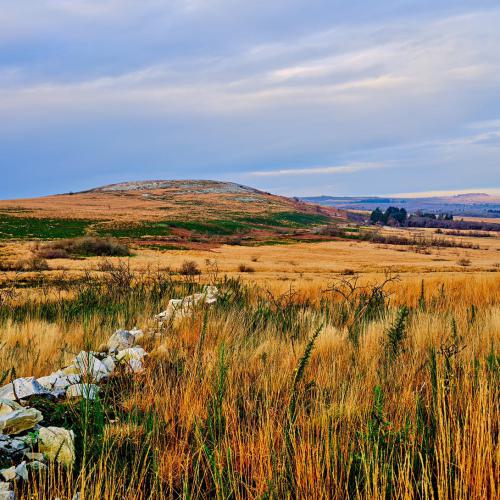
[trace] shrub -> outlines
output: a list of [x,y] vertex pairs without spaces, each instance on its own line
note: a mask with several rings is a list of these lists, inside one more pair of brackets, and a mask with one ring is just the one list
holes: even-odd
[[102,256],[106,257],[115,256],[126,256],[130,255],[129,247],[125,244],[111,238],[89,237],[69,239],[51,242],[41,246],[37,247],[36,252],[38,256],[46,259],[67,258],[78,256]]
[[255,270],[254,268],[243,263],[240,263],[238,267],[239,272],[246,273],[251,273],[255,272]]
[[186,276],[194,276],[199,275],[201,274],[201,270],[199,269],[198,264],[194,261],[189,260],[185,260],[181,265],[179,269],[179,274]]
[[357,273],[352,269],[346,268],[339,274],[346,276],[353,276]]
[[44,271],[49,269],[48,263],[47,263],[46,259],[42,258],[38,256],[33,256],[22,262],[21,266],[23,271]]
[[471,265],[471,260],[467,258],[462,258],[457,261],[457,264],[463,267],[467,267]]
[[115,240],[108,238],[86,237],[74,241],[73,252],[80,255],[91,256],[126,256],[130,255],[130,251],[127,245]]

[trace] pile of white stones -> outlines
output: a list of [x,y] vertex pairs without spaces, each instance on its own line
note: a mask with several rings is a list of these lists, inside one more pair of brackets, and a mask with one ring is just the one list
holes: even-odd
[[183,319],[191,314],[193,307],[202,304],[210,305],[216,303],[219,293],[217,287],[213,286],[205,286],[202,292],[187,296],[182,299],[171,299],[169,302],[166,310],[155,316],[161,326],[165,323],[170,321]]
[[[70,468],[75,460],[74,431],[58,427],[45,427],[39,424],[44,421],[42,413],[29,405],[33,398],[46,398],[53,400],[80,398],[95,399],[100,391],[99,384],[109,378],[118,367],[132,373],[141,373],[144,369],[144,359],[147,355],[146,351],[137,344],[144,336],[143,330],[136,329],[130,330],[118,330],[109,339],[102,352],[82,351],[76,356],[70,365],[47,376],[37,378],[31,377],[19,378],[0,388],[0,458],[16,465],[0,470],[0,500],[14,500],[15,496],[12,486],[14,482],[28,480],[30,471],[44,472],[48,467],[47,463],[55,462]],[[186,317],[193,309],[195,305],[216,303],[218,292],[217,287],[207,286],[202,292],[180,299],[171,299],[166,310],[156,316],[160,326],[165,322]]]

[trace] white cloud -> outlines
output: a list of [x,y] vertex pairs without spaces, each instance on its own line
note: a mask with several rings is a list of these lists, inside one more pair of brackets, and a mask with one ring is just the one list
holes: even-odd
[[381,169],[389,167],[391,165],[380,163],[352,163],[352,164],[332,166],[321,166],[301,168],[291,169],[282,169],[263,171],[257,171],[249,172],[247,175],[251,177],[268,177],[291,176],[305,176],[323,174],[347,174],[361,171]]

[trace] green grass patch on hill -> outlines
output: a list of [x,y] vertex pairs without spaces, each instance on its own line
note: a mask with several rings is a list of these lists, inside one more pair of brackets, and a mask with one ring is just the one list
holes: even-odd
[[98,227],[95,231],[98,235],[119,238],[140,238],[150,236],[164,236],[170,234],[171,231],[168,223],[163,221],[153,222],[148,221],[140,224],[120,225],[114,227],[112,226],[104,226]]
[[94,221],[79,219],[51,218],[15,217],[4,214],[0,214],[0,239],[49,239],[70,238],[79,237],[84,235],[88,227]]
[[330,217],[320,214],[293,212],[279,212],[261,216],[247,217],[242,218],[243,221],[254,224],[259,225],[278,227],[307,227],[313,225],[325,224],[331,221]]
[[270,227],[303,228],[314,225],[324,224],[330,221],[330,217],[320,214],[316,214],[293,212],[279,212],[265,215],[255,216],[237,216],[233,219],[226,219],[203,221],[170,221],[169,225],[174,228],[182,228],[196,233],[212,235],[230,235],[238,233],[244,233],[254,229],[260,229]]
[[197,234],[212,236],[225,236],[248,233],[252,230],[268,228],[301,228],[328,223],[331,219],[327,216],[320,214],[293,212],[280,212],[254,216],[243,216],[239,214],[230,219],[218,219],[201,221],[191,220],[177,220],[145,221],[141,223],[131,223],[127,225],[120,223],[98,223],[94,221],[81,219],[53,218],[15,217],[4,213],[0,214],[0,239],[48,239],[75,238],[84,236],[92,224],[92,235],[119,238],[139,238],[165,236],[171,234],[172,228],[184,229]]
[[231,235],[237,233],[247,232],[252,229],[252,225],[236,220],[211,220],[206,222],[196,221],[170,221],[169,225],[174,228],[179,228],[202,234],[215,235]]

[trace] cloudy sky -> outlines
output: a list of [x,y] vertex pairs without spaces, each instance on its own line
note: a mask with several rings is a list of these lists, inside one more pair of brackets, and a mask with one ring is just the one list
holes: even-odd
[[0,0],[0,198],[12,198],[78,190],[123,180],[202,178],[231,180],[287,195],[364,195],[435,191],[500,190],[500,8],[498,0],[41,0]]

